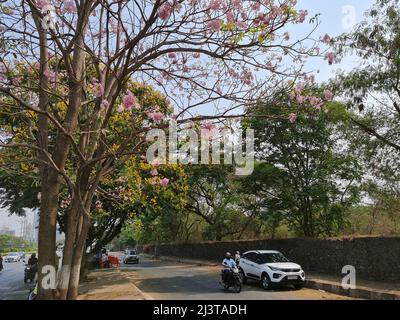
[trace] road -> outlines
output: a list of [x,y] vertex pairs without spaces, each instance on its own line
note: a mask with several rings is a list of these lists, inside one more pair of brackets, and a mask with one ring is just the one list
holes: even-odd
[[308,289],[295,290],[289,287],[266,291],[262,289],[256,281],[249,280],[248,284],[244,285],[241,293],[225,292],[219,283],[219,277],[220,267],[215,267],[201,266],[161,261],[157,261],[147,258],[141,257],[140,263],[132,265],[124,265],[120,268],[128,278],[149,298],[155,299],[176,300],[185,300],[189,299],[198,300],[343,300],[349,298],[316,290]]
[[[219,277],[220,267],[215,267],[201,266],[155,260],[144,257],[140,257],[140,263],[133,265],[122,265],[121,270],[128,278],[135,285],[150,299],[180,300],[194,299],[192,300],[341,300],[349,298],[328,293],[316,290],[308,289],[295,290],[289,287],[266,291],[260,288],[259,284],[254,281],[249,281],[248,284],[244,285],[241,293],[225,292],[219,284]],[[17,262],[15,263],[4,263],[4,269],[0,273],[0,300],[24,300],[27,298],[30,285],[23,283],[23,278],[24,262]]]
[[3,263],[4,269],[0,273],[0,300],[26,300],[29,292],[30,284],[24,284],[24,264],[21,260],[21,262]]

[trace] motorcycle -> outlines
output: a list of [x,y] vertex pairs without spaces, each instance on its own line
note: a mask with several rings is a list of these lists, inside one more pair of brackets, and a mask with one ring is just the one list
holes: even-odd
[[240,274],[238,268],[232,268],[230,269],[226,269],[221,271],[221,277],[222,281],[221,282],[223,286],[226,291],[231,287],[233,287],[233,288],[236,293],[240,293],[242,288],[242,282]]
[[34,281],[37,271],[37,265],[33,265],[25,264],[24,275],[24,283],[27,283],[28,281],[28,279],[31,283]]
[[28,300],[35,300],[37,296],[38,286],[37,281],[36,284],[33,286],[31,286],[28,296]]

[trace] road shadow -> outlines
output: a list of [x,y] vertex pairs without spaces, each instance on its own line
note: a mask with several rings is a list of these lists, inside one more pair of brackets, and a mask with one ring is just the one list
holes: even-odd
[[[195,295],[219,293],[233,294],[236,295],[232,288],[226,291],[220,283],[220,278],[208,273],[198,274],[184,276],[158,277],[141,279],[137,279],[135,285],[145,292],[153,293],[166,294],[170,293],[172,294]],[[242,286],[242,292],[285,292],[296,291],[290,287],[279,287],[269,290],[265,290],[261,288],[258,282],[254,281]]]

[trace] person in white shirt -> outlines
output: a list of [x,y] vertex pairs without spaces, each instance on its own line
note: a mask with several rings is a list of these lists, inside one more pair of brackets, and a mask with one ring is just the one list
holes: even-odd
[[222,264],[224,265],[222,266],[229,268],[227,269],[235,268],[236,266],[236,264],[234,260],[233,260],[230,252],[227,252],[225,255],[225,259],[224,259]]
[[233,260],[230,252],[228,252],[225,254],[225,258],[222,263],[223,267],[224,267],[223,272],[223,281],[225,282],[229,279],[228,277],[232,275],[231,273],[231,269],[236,268],[236,264],[234,260]]

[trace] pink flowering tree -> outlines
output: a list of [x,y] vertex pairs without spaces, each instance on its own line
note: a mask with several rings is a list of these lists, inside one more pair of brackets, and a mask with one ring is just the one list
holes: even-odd
[[[0,77],[1,111],[10,114],[28,116],[27,127],[38,128],[28,132],[26,141],[17,143],[11,130],[1,137],[1,147],[26,149],[35,156],[29,160],[37,163],[41,182],[39,239],[39,270],[45,265],[55,265],[56,223],[61,187],[67,186],[70,193],[70,202],[63,259],[57,291],[40,289],[39,296],[44,299],[75,299],[77,295],[81,262],[91,218],[91,211],[98,186],[103,177],[115,169],[126,156],[137,154],[146,130],[163,125],[168,117],[167,112],[156,105],[141,105],[136,96],[126,87],[129,80],[155,87],[165,95],[179,122],[197,121],[240,117],[243,113],[243,106],[270,97],[274,89],[293,91],[297,80],[308,82],[313,79],[301,70],[306,57],[326,54],[318,50],[319,43],[309,37],[315,25],[306,30],[303,39],[291,39],[287,26],[308,22],[307,11],[296,8],[296,0],[186,0],[101,1],[93,0],[12,0],[2,2],[0,9]],[[129,113],[133,124],[138,118],[145,119],[141,128],[122,135],[117,146],[108,144],[107,137],[114,132],[109,120],[117,113]],[[77,163],[72,174],[65,170],[66,162],[73,157]],[[164,188],[168,188],[169,178],[164,176],[159,183]],[[325,58],[331,63],[335,57],[328,54]],[[302,100],[301,89],[294,94]],[[318,107],[320,100],[310,101]],[[42,276],[39,272],[39,284]]]

